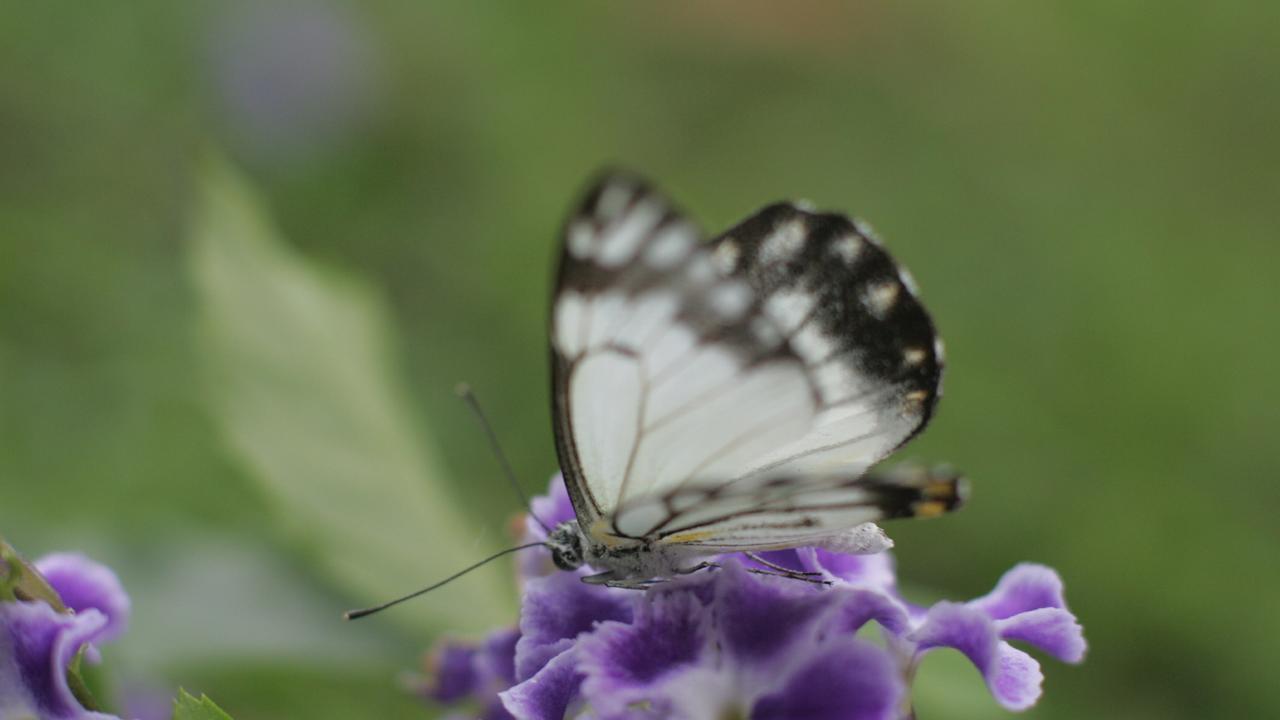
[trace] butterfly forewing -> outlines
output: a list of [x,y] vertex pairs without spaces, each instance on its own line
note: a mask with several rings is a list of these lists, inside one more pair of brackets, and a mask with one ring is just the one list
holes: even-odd
[[[596,186],[567,224],[556,297],[552,309],[553,392],[558,448],[575,509],[586,525],[613,513],[622,501],[680,486],[699,476],[725,477],[768,448],[796,440],[809,428],[817,401],[816,389],[774,328],[761,319],[758,299],[746,279],[720,277],[696,228],[672,209],[667,201],[637,180],[616,176]],[[725,423],[726,416],[746,423]]]
[[885,516],[874,495],[855,482],[867,468],[921,429],[936,402],[941,363],[931,324],[907,278],[871,238],[842,216],[810,213],[790,205],[770,206],[710,243],[660,195],[635,178],[614,175],[594,186],[567,224],[551,321],[554,417],[558,452],[579,521],[588,532],[679,542],[748,542],[742,538],[810,536]]

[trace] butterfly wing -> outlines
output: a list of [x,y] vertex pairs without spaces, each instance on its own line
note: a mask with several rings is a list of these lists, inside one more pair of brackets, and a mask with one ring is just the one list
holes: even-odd
[[[554,417],[558,454],[581,525],[596,537],[653,538],[668,529],[687,526],[703,540],[759,525],[776,526],[789,507],[828,507],[815,531],[856,525],[873,499],[857,482],[867,469],[921,429],[933,411],[941,374],[941,348],[910,280],[870,236],[842,215],[813,213],[790,204],[769,206],[710,243],[702,243],[696,228],[650,187],[635,178],[613,175],[594,185],[567,224],[551,324]],[[692,535],[668,534],[669,541],[691,542]]]
[[625,526],[634,523],[650,525],[647,538],[653,542],[685,546],[704,554],[769,550],[816,544],[856,528],[855,535],[862,532],[865,524],[896,518],[933,517],[960,507],[967,497],[967,482],[959,475],[947,467],[929,469],[907,464],[883,473],[872,472],[856,477],[825,476],[821,477],[776,476],[763,483],[734,482],[715,484],[691,484],[671,491],[661,498],[644,498],[620,507],[616,519]]

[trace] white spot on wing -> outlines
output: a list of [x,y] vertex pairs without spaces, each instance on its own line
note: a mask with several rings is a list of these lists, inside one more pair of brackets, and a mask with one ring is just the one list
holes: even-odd
[[904,350],[903,357],[906,364],[912,366],[916,366],[922,363],[927,358],[927,352],[922,348],[915,347]]
[[647,262],[656,269],[662,270],[672,268],[688,255],[695,243],[695,234],[691,226],[683,222],[675,222],[661,230],[648,247],[644,257]]
[[717,270],[723,275],[728,275],[733,273],[737,266],[741,252],[737,243],[732,238],[725,238],[718,243],[713,252],[712,258]]
[[750,328],[757,341],[765,348],[773,348],[780,342],[782,338],[776,326],[763,316],[758,315],[753,317],[750,324]]
[[939,363],[943,362],[945,358],[945,347],[941,337],[935,337],[934,342],[934,353],[936,358]]
[[832,405],[860,395],[860,388],[858,377],[853,368],[840,358],[824,363],[813,370],[813,376],[824,402]]
[[592,255],[594,242],[594,231],[590,223],[584,220],[575,220],[570,225],[568,232],[567,244],[570,254],[577,259],[584,259]]
[[615,225],[605,236],[600,249],[598,260],[606,267],[617,267],[632,259],[644,240],[661,219],[665,211],[664,204],[650,197],[640,202]]
[[604,188],[597,203],[596,216],[602,220],[608,221],[620,214],[633,193],[633,188],[630,183],[620,180],[614,180]]
[[846,266],[852,268],[855,264],[862,250],[862,240],[856,236],[852,235],[846,235],[833,242],[832,247],[832,252],[843,261]]
[[718,276],[710,257],[704,252],[690,259],[686,266],[686,277],[689,282],[695,285],[705,285],[717,280]]
[[795,256],[802,248],[807,231],[804,222],[799,219],[793,219],[779,224],[761,243],[759,250],[759,264],[766,265],[787,260]]
[[752,294],[749,286],[741,282],[725,282],[711,289],[708,300],[713,311],[723,320],[732,321],[739,319],[751,304]]
[[816,304],[816,297],[807,291],[796,288],[780,288],[766,298],[764,305],[765,312],[778,326],[785,333],[792,333],[809,318]]
[[869,286],[864,291],[862,297],[863,304],[872,315],[878,319],[883,320],[897,301],[901,286],[897,282],[889,281],[884,281]]
[[791,348],[808,364],[814,364],[822,361],[831,355],[837,347],[831,336],[827,333],[816,323],[807,323],[791,337]]

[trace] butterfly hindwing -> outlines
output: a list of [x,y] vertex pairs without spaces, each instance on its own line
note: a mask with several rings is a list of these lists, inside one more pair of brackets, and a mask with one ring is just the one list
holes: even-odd
[[[666,517],[650,536],[658,542],[701,548],[708,552],[775,549],[805,544],[819,544],[821,540],[866,523],[909,517],[931,517],[959,508],[967,497],[967,485],[963,478],[945,466],[930,469],[907,464],[882,473],[872,472],[852,479],[776,477],[754,489],[741,487],[742,483],[683,488],[664,498]],[[620,513],[634,512],[633,508],[623,508]]]

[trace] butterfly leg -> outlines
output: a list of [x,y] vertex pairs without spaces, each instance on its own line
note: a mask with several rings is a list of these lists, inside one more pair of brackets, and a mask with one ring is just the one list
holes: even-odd
[[753,568],[749,568],[747,571],[753,574],[778,577],[821,585],[827,586],[832,585],[831,581],[805,576],[807,575],[790,572],[777,572]]
[[717,569],[721,566],[717,563],[705,561],[689,568],[675,570],[675,574],[682,575],[688,575],[706,569]]
[[632,590],[646,590],[655,585],[665,582],[665,580],[660,578],[648,578],[644,579],[634,578],[628,578],[624,579],[616,579],[608,581],[604,583],[607,587]]
[[753,552],[745,552],[741,553],[751,560],[757,563],[786,575],[813,576],[817,576],[822,573],[816,572],[795,570],[772,562]]
[[613,585],[611,584],[620,580],[613,571],[606,571],[593,575],[583,576],[580,580],[584,583],[594,585]]
[[749,552],[742,553],[751,560],[771,569],[767,570],[756,568],[749,568],[749,572],[760,575],[781,577],[821,585],[832,585],[830,581],[820,579],[816,577],[821,573],[795,570],[769,561],[755,553]]
[[613,588],[636,590],[644,590],[663,581],[662,579],[638,578],[620,578],[612,570],[600,573],[582,577],[582,582],[593,585],[602,585]]

